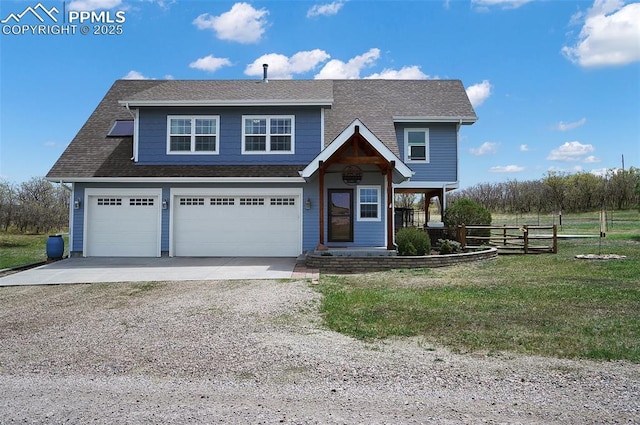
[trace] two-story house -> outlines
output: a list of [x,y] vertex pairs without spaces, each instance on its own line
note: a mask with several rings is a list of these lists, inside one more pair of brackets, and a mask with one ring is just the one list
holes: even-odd
[[117,80],[47,175],[48,180],[69,184],[72,190],[70,217],[70,253],[76,256],[295,256],[322,247],[381,247],[394,250],[393,201],[395,192],[412,192],[445,198],[446,192],[458,187],[458,134],[460,126],[474,123],[477,118],[461,82],[457,80],[210,80],[205,81]]

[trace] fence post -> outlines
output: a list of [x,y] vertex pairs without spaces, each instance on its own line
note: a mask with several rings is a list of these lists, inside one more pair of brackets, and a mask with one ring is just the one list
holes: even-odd
[[466,228],[464,224],[460,225],[458,225],[459,235],[459,241],[464,249],[465,246],[466,248]]
[[558,247],[557,244],[557,227],[554,223],[553,228],[553,237],[552,250],[554,254],[557,254]]
[[525,225],[523,227],[524,231],[523,229],[524,249],[524,253],[527,254],[528,254],[528,227],[529,226]]
[[505,247],[507,246],[507,242],[506,240],[507,232],[506,225],[507,224],[503,225],[503,246]]

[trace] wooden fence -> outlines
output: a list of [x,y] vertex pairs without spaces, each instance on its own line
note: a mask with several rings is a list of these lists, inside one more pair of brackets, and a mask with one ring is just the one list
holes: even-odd
[[471,248],[484,245],[492,246],[498,248],[499,252],[507,253],[508,252],[529,254],[546,252],[553,253],[557,253],[557,226],[530,226],[526,225],[520,226],[470,226],[460,225],[458,227],[457,238],[464,248]]

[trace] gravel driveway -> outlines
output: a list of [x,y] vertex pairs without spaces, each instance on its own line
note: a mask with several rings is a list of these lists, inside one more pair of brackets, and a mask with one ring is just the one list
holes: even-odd
[[145,424],[185,423],[294,424],[362,424],[559,423],[573,424],[640,423],[640,366],[632,363],[573,361],[512,355],[454,354],[418,338],[364,343],[324,329],[317,311],[320,295],[304,281],[205,281],[201,282],[132,283],[0,288],[0,423]]

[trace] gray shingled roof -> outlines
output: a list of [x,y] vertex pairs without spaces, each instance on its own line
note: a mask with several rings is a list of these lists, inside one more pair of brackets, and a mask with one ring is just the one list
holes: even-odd
[[328,144],[339,135],[354,119],[358,118],[382,142],[395,154],[399,155],[393,117],[403,116],[459,119],[463,117],[475,119],[476,116],[460,80],[335,80],[334,85],[334,102],[331,108],[325,112],[325,140]]
[[325,115],[325,144],[332,142],[356,117],[397,155],[398,153],[393,117],[424,117],[475,120],[475,114],[461,82],[456,80],[271,80],[267,83],[252,80],[198,81],[120,80],[115,82],[92,114],[47,175],[51,179],[74,179],[111,177],[299,177],[298,171],[308,164],[281,166],[190,166],[140,165],[132,162],[132,137],[115,138],[106,136],[114,121],[131,119],[131,114],[118,102],[125,101],[134,102],[193,101],[237,101],[250,103],[258,101],[314,101],[333,100]]
[[333,95],[332,82],[328,80],[271,80],[267,83],[254,80],[170,80],[121,100],[132,105],[140,105],[158,103],[201,103],[205,102],[213,105],[233,102],[244,103],[263,103],[267,104],[277,102],[324,104],[331,103]]

